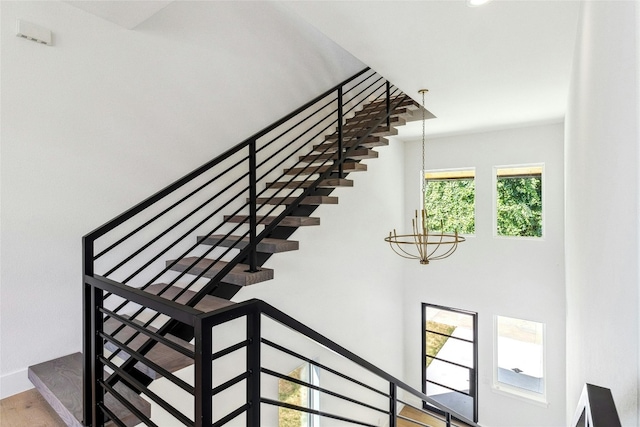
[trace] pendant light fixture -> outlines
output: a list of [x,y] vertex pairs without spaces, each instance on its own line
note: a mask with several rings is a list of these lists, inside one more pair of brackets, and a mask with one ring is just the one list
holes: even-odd
[[[464,242],[465,238],[459,235],[457,229],[453,234],[444,232],[442,223],[441,225],[441,231],[435,231],[429,230],[427,213],[425,209],[421,209],[419,216],[417,209],[412,223],[413,234],[397,234],[395,228],[384,240],[390,244],[393,251],[400,256],[409,259],[418,259],[420,264],[427,265],[432,261],[446,258],[453,254],[457,248],[458,243]],[[422,167],[421,171],[422,189],[422,203],[424,204],[426,193],[426,184],[424,179],[425,163],[425,125],[426,121],[425,112],[425,94],[429,91],[426,89],[422,89],[418,92],[422,95]]]

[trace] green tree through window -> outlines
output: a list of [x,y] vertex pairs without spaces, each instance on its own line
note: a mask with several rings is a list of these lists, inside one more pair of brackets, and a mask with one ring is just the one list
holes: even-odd
[[449,232],[456,231],[461,234],[475,234],[475,170],[465,170],[463,171],[452,171],[430,172],[425,173],[425,183],[426,187],[424,204],[428,217],[428,226],[430,230]]
[[497,195],[497,235],[505,236],[542,237],[542,166],[534,167],[509,168],[497,169],[497,181],[496,185]]

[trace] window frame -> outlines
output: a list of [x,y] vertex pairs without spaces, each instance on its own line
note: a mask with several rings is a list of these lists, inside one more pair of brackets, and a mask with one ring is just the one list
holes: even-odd
[[[428,356],[427,351],[426,332],[427,334],[427,308],[431,308],[448,311],[465,315],[471,316],[473,321],[473,329],[474,339],[472,343],[473,349],[473,368],[464,367],[474,373],[470,375],[469,394],[473,401],[473,421],[478,422],[478,391],[479,387],[478,366],[478,362],[479,358],[478,353],[478,313],[472,311],[428,303],[421,303],[421,317],[422,321],[421,325],[422,347],[421,363],[422,375],[422,390],[423,394],[427,395],[427,365],[426,360]],[[423,408],[441,415],[445,413],[423,402]],[[453,392],[465,393],[452,389]],[[456,337],[451,338],[458,339]]]
[[[473,177],[461,177],[456,179],[471,179],[474,183],[474,198],[473,209],[474,229],[474,233],[459,233],[460,235],[472,237],[477,234],[477,189],[476,182],[477,169],[475,166],[471,167],[446,168],[426,169],[421,171],[420,194],[421,199],[419,207],[425,208],[425,202],[424,197],[426,193],[426,187],[428,179],[427,174],[452,174],[466,172],[473,172]],[[433,230],[437,232],[441,230]]]
[[[545,240],[546,234],[546,199],[545,190],[546,182],[545,175],[546,177],[545,163],[530,163],[516,164],[498,165],[493,167],[492,184],[492,200],[493,204],[492,211],[492,220],[493,234],[494,238],[507,239],[513,239],[537,241],[541,241]],[[542,229],[541,236],[511,236],[498,234],[498,192],[497,188],[498,180],[498,171],[505,169],[523,169],[525,168],[541,168],[540,178],[541,180],[541,201],[542,205],[541,214],[541,227]]]
[[[547,393],[548,389],[547,385],[548,381],[547,372],[547,338],[546,323],[535,320],[526,319],[504,315],[495,314],[493,317],[494,328],[493,326],[493,342],[494,352],[493,350],[492,390],[498,393],[518,398],[540,404],[543,406],[548,406]],[[498,317],[507,318],[535,323],[542,325],[542,368],[543,390],[542,394],[534,391],[512,385],[498,380],[498,340],[499,336],[498,327]]]

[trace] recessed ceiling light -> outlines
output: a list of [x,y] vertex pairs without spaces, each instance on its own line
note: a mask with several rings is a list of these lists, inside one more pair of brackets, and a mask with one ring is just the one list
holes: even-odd
[[467,0],[467,5],[470,7],[475,7],[483,5],[487,3],[492,0]]

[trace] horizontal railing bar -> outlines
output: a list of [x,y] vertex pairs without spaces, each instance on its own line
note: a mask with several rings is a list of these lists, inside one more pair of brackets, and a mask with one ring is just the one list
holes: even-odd
[[454,337],[456,336],[449,335],[435,331],[429,330],[430,329],[425,329],[425,332],[434,334],[449,338],[452,338],[461,341],[467,342],[472,344],[476,342],[475,341],[459,337]]
[[244,372],[218,386],[214,387],[211,391],[211,395],[215,396],[217,394],[221,392],[246,379],[250,376],[250,372]]
[[369,390],[379,394],[386,398],[390,398],[390,395],[379,390],[360,381],[346,375],[336,370],[311,359],[264,338],[262,338],[261,342],[268,346],[297,358],[342,378]]
[[248,346],[249,342],[249,340],[245,340],[229,347],[212,354],[211,360],[213,361],[236,351],[240,349]]
[[103,379],[98,379],[97,383],[107,391],[124,406],[136,416],[139,420],[144,422],[147,426],[154,427],[158,427],[158,425],[156,424],[131,403],[121,395],[112,387],[105,383]]
[[368,67],[352,76],[328,90],[274,123],[268,127],[231,148],[221,155],[199,167],[191,172],[123,213],[115,218],[84,236],[86,240],[92,242],[99,237],[107,232],[112,230],[119,225],[155,203],[170,193],[181,187],[207,170],[226,159],[248,145],[250,141],[255,140],[291,118],[337,89],[355,79],[371,69]]
[[[279,138],[283,136],[291,131],[322,110],[337,100],[337,98],[333,98],[335,99],[331,99],[324,105],[318,108],[312,113],[311,113],[301,120],[296,124],[290,127],[285,131],[284,131],[277,136],[273,138],[269,141],[262,144],[262,146],[258,149],[256,151],[257,154],[263,150],[267,148]],[[323,121],[333,113],[332,113],[317,121],[318,123]],[[317,124],[316,122],[311,128],[315,127]]]
[[195,389],[187,383],[159,365],[142,355],[138,352],[128,347],[114,338],[102,332],[98,332],[99,336],[107,340],[119,348],[126,353],[132,358],[151,368],[156,372],[164,376],[168,380],[192,395],[195,393]]
[[[130,321],[127,319],[107,309],[100,307],[99,311],[107,315],[108,317],[113,318],[133,329],[178,352],[192,359],[195,359],[195,352],[188,349],[181,345],[145,328],[140,325]],[[110,335],[114,336],[117,334],[113,333]]]
[[466,392],[455,389],[451,387],[432,380],[427,379],[426,381],[427,383],[431,383],[437,386],[445,388],[458,393],[461,394],[471,397],[472,397],[471,394]]
[[369,404],[353,399],[330,390],[325,388],[320,387],[298,379],[277,372],[266,368],[261,368],[261,372],[275,377],[284,380],[289,381],[302,386],[319,391],[320,392],[358,405],[388,415],[389,411],[381,409]]
[[355,420],[337,415],[321,411],[303,407],[291,404],[285,402],[281,402],[266,398],[261,398],[261,403],[264,403],[279,407],[285,408],[298,411],[329,418],[334,419],[341,421],[364,426],[369,427],[377,427],[377,425],[367,423],[360,421]]
[[[209,185],[242,163],[248,160],[248,156],[246,156],[230,166],[225,170],[193,190],[165,209],[118,240],[96,255],[94,256],[94,260],[96,260],[109,251],[116,247],[141,230],[161,217],[165,214]],[[187,216],[177,223],[177,224],[189,217]]]
[[461,421],[474,426],[476,424],[462,415],[446,407],[400,380],[394,377],[358,356],[312,329],[265,302],[260,300],[248,300],[256,304],[260,312],[278,322],[306,336],[319,343],[330,350],[343,356],[374,374],[390,383],[394,383],[400,388],[439,409],[450,413]]
[[241,406],[235,410],[219,420],[217,422],[213,423],[211,427],[219,427],[224,426],[224,425],[238,416],[249,409],[250,405],[249,403],[245,403],[245,404]]
[[439,358],[435,356],[432,356],[426,353],[425,358],[429,358],[440,361],[446,363],[462,368],[470,370],[474,370],[474,368],[473,367],[469,367],[455,362],[449,361],[445,359]]
[[[129,281],[134,277],[175,246],[181,241],[192,233],[196,229],[214,216],[238,198],[246,191],[246,188],[237,193],[214,211],[201,220],[195,225],[185,232],[148,261],[142,266],[123,281],[125,283]],[[202,204],[195,210],[186,216],[188,217],[192,216],[202,208],[214,200],[237,183],[248,176],[248,173],[241,176],[222,190]],[[161,238],[173,228],[170,228],[156,237],[156,240]],[[139,253],[139,252],[129,256],[125,262],[127,262]],[[175,224],[176,228],[183,220],[187,218],[185,217]],[[115,266],[108,274],[111,274],[116,268]],[[120,268],[125,263],[121,263],[117,268]],[[140,250],[146,249],[145,247]]]
[[143,393],[150,399],[160,406],[174,417],[186,425],[193,425],[193,421],[192,421],[147,387],[142,384],[136,379],[128,373],[113,363],[102,356],[99,356],[99,360],[103,363],[107,365],[127,382],[137,389],[138,392]]
[[85,275],[84,278],[85,283],[124,298],[129,301],[154,310],[190,326],[194,326],[195,318],[193,317],[203,312],[192,307],[186,306],[175,302],[126,285],[121,284],[110,279],[100,276],[91,276]]
[[115,424],[119,427],[127,427],[115,414],[115,413],[110,410],[109,409],[103,402],[98,402],[97,405],[100,410],[101,410],[109,417],[109,421],[114,423]]

